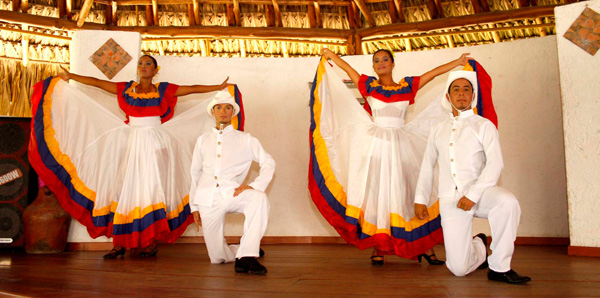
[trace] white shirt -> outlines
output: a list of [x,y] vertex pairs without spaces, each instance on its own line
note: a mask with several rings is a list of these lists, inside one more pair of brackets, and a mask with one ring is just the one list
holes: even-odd
[[248,172],[253,161],[259,162],[260,170],[258,177],[248,185],[256,190],[264,192],[273,177],[276,164],[274,160],[263,148],[258,140],[247,133],[236,130],[229,124],[224,130],[220,131],[215,128],[210,132],[204,134],[198,138],[194,150],[191,168],[190,208],[192,212],[198,211],[198,206],[212,207],[214,194],[220,192],[224,198],[232,198],[236,188],[242,184]]
[[474,114],[473,110],[468,110],[437,125],[430,133],[417,184],[415,203],[428,205],[434,178],[434,167],[437,161],[439,165],[439,189],[438,194],[441,201],[454,198],[456,192],[477,203],[486,189],[496,185],[503,167],[503,163],[498,133],[493,123],[483,117]]

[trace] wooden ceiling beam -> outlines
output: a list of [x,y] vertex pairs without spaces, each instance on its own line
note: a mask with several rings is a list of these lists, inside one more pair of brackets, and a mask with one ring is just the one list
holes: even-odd
[[[347,1],[333,0],[315,0],[319,5],[324,6],[348,6],[351,4]],[[151,5],[151,0],[117,0],[118,4],[122,6],[141,5]],[[159,5],[165,5],[190,4],[195,0],[157,0]],[[294,5],[298,6],[302,5],[306,5],[309,3],[305,0],[278,0],[279,5]],[[271,4],[271,0],[239,0],[239,3],[243,4],[262,5]],[[230,4],[232,0],[196,0],[201,3],[214,4]],[[371,3],[385,2],[390,0],[366,0],[366,2]],[[106,0],[96,0],[97,2]]]
[[240,8],[240,5],[239,0],[233,0],[233,10],[235,19],[235,23],[237,26],[241,26]]
[[[429,0],[427,1],[431,4],[432,1],[436,4],[435,5],[437,12],[436,18],[444,18],[445,16],[441,5],[441,1],[440,0]],[[483,0],[486,1],[488,0]]]
[[[20,8],[23,13],[27,13],[28,11],[29,5],[29,1],[27,0],[19,0],[21,1],[20,6]],[[18,0],[12,0],[13,2],[16,1],[20,1]]]
[[307,14],[308,18],[309,28],[316,28],[317,26],[315,10],[315,7],[312,5],[308,5],[307,8]]
[[12,1],[12,11],[17,12],[20,10],[21,2],[22,1],[17,0],[16,1]]
[[[481,2],[487,2],[487,0],[479,1],[481,0],[471,0],[471,3],[473,7],[474,12],[477,14],[477,13],[481,13],[483,12],[483,8],[482,7]],[[529,1],[527,0],[518,0],[521,1]]]
[[388,13],[390,17],[391,23],[398,23],[399,21],[398,15],[394,1],[390,1],[392,0],[388,1]]
[[409,33],[426,32],[440,29],[461,27],[474,25],[482,23],[487,23],[506,22],[531,18],[535,18],[554,15],[554,8],[562,5],[554,5],[522,8],[518,10],[500,11],[496,11],[485,13],[457,17],[441,18],[424,22],[404,23],[385,25],[374,28],[359,29],[359,33],[363,38],[397,34],[404,33]]
[[375,27],[375,21],[372,16],[369,9],[368,8],[363,0],[353,0],[356,4],[363,15],[367,21],[367,22],[371,27]]
[[66,13],[66,0],[58,0],[57,3],[57,7],[60,19],[61,18],[65,18],[67,14]]
[[93,3],[93,0],[85,0],[80,11],[79,17],[77,22],[77,26],[80,27],[82,27],[85,22],[85,20],[87,17],[90,11],[90,9]]
[[159,25],[158,12],[158,5],[157,0],[152,0],[152,11],[153,21],[154,25]]
[[233,4],[227,4],[226,7],[226,12],[227,16],[228,26],[237,26],[234,12]]
[[[111,5],[105,5],[105,24],[108,25],[112,24],[112,17],[113,17],[112,13],[112,9]],[[60,11],[59,14],[60,16]]]
[[265,9],[265,14],[266,22],[268,27],[275,27],[276,22],[274,14],[274,9],[272,5],[270,4],[266,4],[268,5],[264,5]]
[[193,0],[192,6],[193,10],[193,16],[196,25],[201,25],[200,14],[199,9],[199,5],[198,0]]
[[394,0],[394,4],[398,15],[398,18],[399,22],[405,22],[405,18],[403,9],[401,0]]
[[209,38],[229,36],[239,38],[245,37],[258,39],[291,38],[310,40],[318,40],[325,39],[345,41],[354,30],[363,39],[407,33],[411,34],[475,25],[481,23],[507,22],[516,20],[540,18],[554,15],[554,8],[562,5],[548,5],[550,6],[529,7],[516,10],[492,12],[466,16],[437,19],[425,22],[391,24],[374,28],[369,28],[350,30],[332,29],[284,28],[264,27],[258,28],[238,27],[203,26],[189,27],[159,27],[155,26],[143,27],[114,26],[94,23],[87,23],[79,28],[74,21],[65,19],[32,15],[9,11],[0,11],[0,21],[10,23],[57,30],[102,30],[131,31],[138,32],[144,35],[180,37],[187,36],[195,38]]
[[188,16],[189,27],[190,26],[194,26],[198,23],[196,23],[195,15],[194,11],[193,4],[187,4]]
[[154,19],[152,15],[152,7],[150,6],[145,6],[145,14],[146,18],[147,26],[154,26]]
[[322,19],[321,8],[318,2],[313,2],[314,12],[315,10],[316,22],[316,27],[319,28],[323,28],[323,23]]
[[118,24],[117,10],[117,6],[115,1],[111,1],[111,9],[112,21],[112,25],[117,26]]
[[349,24],[349,28],[352,29],[356,29],[357,27],[354,16],[354,13],[352,5],[351,5],[346,8],[347,15],[347,19]]
[[272,0],[272,3],[274,11],[276,22],[275,26],[278,27],[283,27],[282,19],[279,7],[278,1],[276,0]]
[[[430,13],[431,17],[431,19],[435,19],[439,17],[441,14],[441,4],[439,8],[438,9],[437,3],[440,0],[428,0],[427,3],[427,7]],[[477,0],[471,0],[472,2],[475,1],[479,1]],[[484,0],[486,1],[488,0]]]

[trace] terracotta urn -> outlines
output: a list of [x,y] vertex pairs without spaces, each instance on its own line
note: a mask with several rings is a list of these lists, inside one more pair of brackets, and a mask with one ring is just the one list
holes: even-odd
[[71,218],[69,214],[64,210],[51,190],[45,185],[41,186],[38,191],[38,195],[34,202],[25,209],[23,216],[25,243],[25,249],[27,253],[38,254],[46,254],[63,252],[66,248],[67,241]]

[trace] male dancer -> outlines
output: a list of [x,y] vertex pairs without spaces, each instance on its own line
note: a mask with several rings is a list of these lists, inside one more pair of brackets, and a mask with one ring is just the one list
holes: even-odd
[[[260,249],[260,242],[267,228],[269,205],[265,191],[273,176],[275,168],[275,161],[263,148],[258,140],[247,133],[236,130],[231,126],[231,119],[240,112],[240,108],[227,89],[218,93],[207,107],[207,112],[215,118],[216,126],[213,130],[199,137],[194,150],[191,169],[190,207],[193,214],[197,229],[202,225],[206,245],[211,263],[227,263],[235,260],[235,272],[265,275],[268,270],[255,259],[264,253]],[[224,221],[226,213],[241,213],[245,214],[244,232],[239,245],[228,245],[224,238]],[[253,161],[260,163],[260,173],[253,182],[247,185],[243,183]]]
[[[436,161],[439,165],[439,190],[441,222],[443,230],[446,253],[446,265],[455,276],[464,276],[477,269],[489,268],[488,279],[516,284],[525,283],[531,280],[528,276],[519,276],[510,266],[521,212],[517,199],[511,192],[496,185],[503,167],[503,163],[497,130],[490,121],[474,113],[473,107],[476,103],[478,87],[476,73],[471,71],[455,71],[450,73],[446,87],[446,96],[442,100],[442,106],[452,112],[452,117],[436,126],[430,133],[417,185],[415,204],[415,215],[420,219],[428,218],[427,206],[431,192],[434,176],[433,172]],[[492,253],[487,259],[487,237],[482,233],[471,239],[473,216],[489,219],[493,240],[490,246]]]

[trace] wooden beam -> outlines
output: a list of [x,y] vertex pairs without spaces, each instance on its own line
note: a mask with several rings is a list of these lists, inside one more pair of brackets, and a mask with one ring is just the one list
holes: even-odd
[[50,34],[33,31],[29,30],[25,30],[14,28],[6,27],[2,27],[2,31],[16,32],[28,35],[38,36],[41,37],[57,39],[61,40],[70,41],[72,40],[71,37],[59,35]]
[[349,28],[352,29],[356,29],[357,27],[354,16],[354,13],[352,5],[351,5],[346,8],[347,15],[347,19],[349,24]]
[[[150,6],[145,6],[145,14],[146,18],[147,26],[151,26],[155,25],[154,22],[154,18],[152,14],[152,7]],[[136,14],[137,16],[137,13]]]
[[519,8],[526,7],[530,6],[529,0],[517,0],[519,1],[514,1],[519,4],[518,5]]
[[[212,37],[212,39],[229,39],[258,40],[264,40],[276,42],[297,43],[305,44],[328,45],[339,46],[344,44],[342,41],[338,42],[321,41],[305,39],[276,38],[259,38],[250,36],[244,37],[221,36],[223,37]],[[141,39],[144,42],[166,41],[170,41],[189,40],[197,37],[170,37],[148,38],[145,37]]]
[[279,7],[277,0],[272,0],[272,3],[276,20],[276,27],[283,27],[282,19]]
[[307,7],[307,12],[308,18],[309,28],[316,28],[317,26],[315,11],[315,7],[314,6],[309,4]]
[[235,19],[235,23],[237,26],[241,26],[240,9],[239,4],[239,0],[233,0],[233,10]]
[[405,22],[405,18],[403,9],[401,0],[393,0],[394,2],[395,7],[398,15],[398,18],[399,22]]
[[[21,0],[20,8],[23,13],[27,13],[29,8],[29,1],[27,0]],[[14,1],[20,1],[18,0],[11,0]]]
[[362,28],[362,20],[360,16],[359,10],[357,5],[353,0],[351,3],[353,15],[352,16],[356,25],[356,29],[358,29]]
[[157,0],[152,0],[152,8],[153,24],[157,26],[159,25],[158,12],[158,7]]
[[116,1],[111,1],[111,7],[112,21],[112,25],[117,26],[118,24],[117,9],[117,5]]
[[105,24],[108,25],[112,24],[112,7],[109,3],[109,5],[105,5]]
[[57,0],[57,9],[59,14],[59,18],[64,18],[67,16],[66,9],[66,0]]
[[192,4],[193,8],[193,16],[196,25],[201,25],[201,21],[200,17],[199,6],[198,0],[194,0]]
[[356,4],[363,15],[367,21],[367,22],[371,27],[375,27],[375,21],[372,16],[370,12],[370,11],[366,5],[363,0],[353,0]]
[[388,1],[388,15],[389,13],[391,23],[397,23],[399,22],[398,15],[394,1]]
[[[428,0],[428,2],[434,1],[436,9],[437,9],[437,18],[443,18],[445,17],[445,13],[443,11],[440,0]],[[483,0],[486,1],[488,0]]]
[[21,2],[20,0],[15,0],[13,1],[12,2],[12,11],[17,12],[20,10]]
[[318,2],[313,2],[314,9],[316,18],[316,26],[317,28],[321,28],[323,27],[323,23],[322,18],[320,4],[319,6]]
[[[431,19],[435,19],[439,17],[440,16],[441,8],[439,10],[438,8],[435,1],[433,0],[427,0],[427,8],[430,13]],[[474,1],[476,0],[471,0]]]
[[[348,6],[351,4],[347,1],[341,0],[314,0],[322,6]],[[151,5],[151,0],[117,0],[119,5],[124,6],[143,5]],[[159,5],[172,5],[191,4],[194,0],[157,0]],[[307,0],[278,0],[279,5],[293,5],[298,6],[307,5]],[[263,5],[268,5],[272,3],[272,0],[239,0],[240,4]],[[232,0],[197,0],[201,3],[212,4],[230,4]],[[366,0],[370,3],[385,2],[390,0]]]
[[188,18],[189,26],[195,26],[196,24],[196,22],[194,14],[193,4],[187,4]]
[[[471,0],[471,3],[473,7],[474,12],[477,13],[482,13],[483,11],[482,7],[481,2],[480,0]],[[487,0],[482,0],[485,2],[487,2]],[[519,1],[523,1],[523,0],[519,0]],[[524,1],[528,1],[526,0],[524,0]]]
[[79,27],[82,27],[85,22],[85,20],[87,17],[90,11],[91,5],[93,4],[93,0],[85,0],[85,1],[82,6],[77,23],[78,28]]
[[358,30],[359,34],[364,38],[374,38],[379,36],[392,35],[403,33],[412,33],[427,32],[435,30],[449,29],[475,25],[482,23],[506,22],[524,19],[541,17],[554,15],[554,8],[562,5],[548,5],[550,6],[528,7],[517,10],[501,11],[497,11],[472,15],[431,20],[424,22],[405,23],[385,25],[374,28],[367,28]]
[[66,10],[67,18],[70,19],[72,18],[72,9],[73,5],[72,1],[74,0],[66,0]]
[[[516,30],[535,29],[543,28],[548,27],[553,27],[555,24],[543,24],[539,25],[535,24],[536,25],[527,25],[511,27],[502,27],[498,28],[496,27],[483,29],[465,30],[449,31],[429,33],[418,34],[414,34],[402,36],[387,37],[381,38],[370,38],[364,41],[369,42],[380,42],[394,40],[412,39],[417,38],[435,37],[455,35],[473,34],[480,33],[492,33],[500,31]],[[501,40],[497,41],[501,43]]]
[[227,16],[228,26],[237,26],[234,12],[233,4],[227,4],[226,7]]
[[482,10],[482,12],[490,12],[490,9],[489,4],[487,0],[479,0],[480,5]]
[[271,2],[271,4],[265,5],[264,6],[265,10],[265,14],[266,22],[268,27],[275,27],[276,23],[276,22],[274,14],[274,9]]

